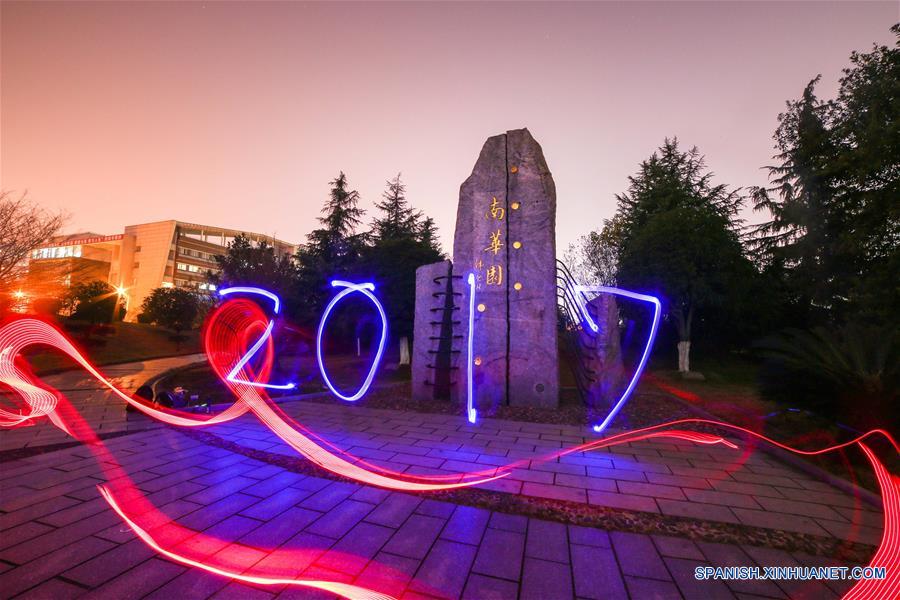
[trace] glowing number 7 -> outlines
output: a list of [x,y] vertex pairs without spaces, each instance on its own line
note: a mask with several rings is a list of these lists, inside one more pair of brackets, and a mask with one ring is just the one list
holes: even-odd
[[578,307],[591,331],[595,333],[599,332],[599,327],[593,319],[587,309],[586,294],[590,292],[597,293],[609,293],[652,304],[654,308],[653,320],[647,342],[637,367],[625,390],[603,421],[599,424],[593,426],[593,430],[599,433],[604,431],[622,408],[634,389],[645,367],[651,351],[658,328],[661,314],[661,304],[658,298],[618,288],[606,286],[588,286],[574,285]]
[[[296,383],[278,384],[273,384],[253,382],[238,378],[238,375],[246,364],[250,361],[270,337],[274,326],[274,318],[268,322],[262,335],[247,352],[236,364],[226,377],[226,381],[262,388],[284,390],[296,388]],[[255,287],[243,287],[239,286],[222,289],[219,293],[221,297],[234,293],[258,294],[272,300],[274,313],[278,315],[280,308],[280,300],[277,295],[267,290]]]

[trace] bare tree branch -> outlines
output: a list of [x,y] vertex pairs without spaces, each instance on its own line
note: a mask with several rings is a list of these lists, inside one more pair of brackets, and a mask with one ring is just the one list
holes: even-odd
[[59,231],[65,220],[63,214],[51,213],[35,204],[24,193],[17,198],[7,191],[0,191],[0,291],[8,290],[16,281],[22,277],[27,267],[27,259],[32,251],[48,241]]

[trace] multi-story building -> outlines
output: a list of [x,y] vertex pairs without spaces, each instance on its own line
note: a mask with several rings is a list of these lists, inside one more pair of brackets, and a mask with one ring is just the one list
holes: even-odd
[[123,295],[128,309],[124,320],[135,321],[144,300],[155,288],[178,286],[203,291],[215,291],[209,280],[209,273],[219,272],[215,256],[225,253],[227,244],[240,234],[255,242],[266,241],[279,255],[296,253],[297,246],[267,235],[213,226],[170,220],[124,227],[124,233],[107,236],[89,233],[60,236],[33,252],[29,262],[28,290],[34,297],[59,295],[61,289],[77,283],[100,279],[106,281]]

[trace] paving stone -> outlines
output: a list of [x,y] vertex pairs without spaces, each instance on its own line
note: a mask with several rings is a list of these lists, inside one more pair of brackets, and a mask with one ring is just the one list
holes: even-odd
[[812,518],[789,514],[739,508],[734,508],[733,511],[741,523],[752,526],[811,534],[816,535],[829,536],[828,532],[815,522]]
[[638,577],[669,580],[670,576],[651,539],[648,535],[620,532],[611,532],[610,537],[622,572],[626,575]]
[[363,571],[369,561],[382,547],[394,533],[393,529],[361,521],[325,554],[316,561],[317,565],[336,571],[352,575],[356,575]]
[[783,498],[784,496],[780,489],[772,486],[743,482],[734,481],[729,479],[728,480],[710,481],[711,484],[714,489],[725,492],[731,492],[751,496],[762,496],[779,498]]
[[139,539],[133,539],[127,543],[115,547],[101,554],[95,556],[75,567],[65,572],[65,577],[70,580],[92,588],[97,586],[119,575],[154,556],[156,552]]
[[60,549],[110,526],[120,520],[111,510],[46,533],[0,551],[0,559],[19,564],[26,562],[55,550]]
[[367,521],[373,523],[395,528],[399,527],[415,510],[422,501],[420,498],[408,494],[396,493],[392,493],[384,500],[370,513],[365,517]]
[[91,600],[115,598],[119,600],[126,600],[140,598],[152,592],[185,571],[185,568],[161,559],[153,558],[141,564],[86,594],[84,598]]
[[[662,499],[657,499],[657,502],[663,514],[706,520],[718,521],[732,523],[740,523],[731,508],[717,505],[703,504],[692,502]],[[746,509],[733,509],[735,511]]]
[[331,483],[301,502],[300,505],[305,508],[321,511],[326,511],[333,508],[359,489],[357,485],[343,482],[331,482]]
[[732,600],[736,597],[721,580],[699,580],[695,578],[695,569],[699,566],[708,566],[707,564],[690,559],[663,558],[677,586],[686,599],[719,600]]
[[239,538],[252,531],[261,525],[260,521],[237,515],[232,515],[204,531],[202,535],[197,535],[190,537],[179,543],[176,549],[183,554],[195,556],[210,556],[220,551],[229,545],[234,538]]
[[674,582],[664,581],[627,576],[625,578],[626,586],[631,598],[643,600],[680,600],[682,596]]
[[664,498],[672,500],[686,500],[685,496],[681,488],[669,486],[648,483],[621,481],[616,483],[620,493],[630,495],[651,496],[657,498]]
[[690,501],[702,503],[754,509],[762,509],[759,503],[749,496],[742,494],[713,490],[701,490],[685,488],[684,493]]
[[356,580],[356,584],[399,598],[402,594],[420,564],[420,560],[400,556],[380,551]]
[[[824,599],[837,598],[837,594],[826,585],[819,581],[785,580],[780,580],[775,582],[790,598],[797,598]],[[781,550],[744,545],[742,548],[754,561],[760,567],[786,566],[791,567],[802,566],[799,562],[787,552]]]
[[648,481],[642,471],[596,467],[587,467],[587,477],[603,478],[626,481],[637,481],[641,482]]
[[857,542],[876,546],[880,544],[883,536],[883,527],[869,527],[853,523],[845,522],[836,522],[824,519],[815,519],[816,523],[835,537],[852,542]]
[[424,558],[432,544],[444,526],[445,521],[437,518],[413,514],[396,532],[384,547],[384,551],[407,557],[420,559]]
[[[710,564],[715,567],[742,566],[751,566],[754,561],[738,546],[725,544],[702,542],[697,542],[697,545]],[[744,581],[736,579],[724,582],[732,591],[759,595],[772,598],[782,598],[786,597],[774,582],[762,580],[750,580]]]
[[231,580],[228,578],[197,569],[193,569],[185,572],[171,580],[147,596],[145,600],[169,600],[177,598],[206,598],[227,586]]
[[306,530],[314,534],[334,538],[339,538],[343,536],[369,513],[372,509],[372,505],[351,500],[345,500],[306,528]]
[[439,539],[434,545],[421,565],[411,586],[411,590],[429,593],[435,591],[444,596],[453,598],[461,595],[464,586],[477,549],[471,545]]
[[613,492],[618,491],[615,480],[594,477],[570,475],[564,474],[556,474],[555,481],[556,485]]
[[572,587],[572,574],[568,565],[557,562],[526,557],[524,561],[520,600],[547,600],[553,598],[573,598]]
[[520,573],[525,541],[525,534],[489,528],[485,533],[480,545],[473,567],[473,571],[484,575],[517,581],[520,577]]
[[274,598],[274,594],[259,588],[254,587],[238,582],[231,582],[210,598],[217,600],[266,600]]
[[528,518],[524,516],[496,512],[492,512],[488,526],[495,529],[499,529],[521,533],[525,533],[527,529]]
[[64,600],[77,598],[81,596],[85,593],[85,589],[59,579],[50,579],[39,585],[18,598],[33,600],[47,599],[48,600]]
[[84,537],[67,546],[46,554],[31,562],[27,562],[0,574],[0,589],[5,597],[12,597],[85,561],[96,555],[114,547],[111,542],[92,537]]
[[572,488],[528,482],[524,482],[522,489],[523,495],[582,503],[586,503],[587,499],[585,490],[580,488]]
[[451,516],[457,505],[447,502],[429,499],[426,499],[416,508],[415,513],[447,519]]
[[513,582],[472,573],[469,577],[462,596],[462,600],[507,600],[516,598],[518,594],[518,584]]
[[554,522],[535,519],[529,519],[526,543],[526,556],[569,564],[569,555],[567,531],[565,525]]
[[243,515],[262,520],[268,520],[296,505],[311,495],[310,491],[288,487],[272,494],[261,500],[257,500],[249,506],[241,511]]
[[279,472],[255,484],[249,486],[243,489],[241,493],[267,498],[278,492],[286,489],[304,479],[304,476],[299,474],[288,471],[281,471],[279,468]]
[[766,497],[761,496],[757,500],[765,510],[772,512],[793,514],[836,521],[844,521],[843,516],[827,506],[812,502],[791,500]]
[[568,525],[568,531],[570,543],[591,546],[609,548],[610,546],[609,534],[604,530],[591,527],[586,527],[574,525]]
[[312,522],[321,517],[322,513],[298,507],[293,507],[275,517],[270,516],[268,520],[248,533],[238,538],[239,542],[262,549],[276,548]]
[[242,511],[249,506],[258,502],[259,498],[238,493],[236,493],[223,499],[208,505],[197,511],[191,513],[180,520],[179,524],[186,528],[198,531],[202,531],[229,517]]
[[627,599],[628,597],[616,559],[611,549],[575,545],[571,545],[572,567],[574,581],[575,595],[581,598],[600,600]]
[[662,556],[667,557],[700,560],[704,560],[703,554],[696,546],[693,541],[681,538],[669,536],[653,535],[652,538]]
[[490,511],[474,507],[458,505],[441,533],[441,537],[448,540],[477,545],[481,539],[490,517]]
[[53,530],[54,527],[33,521],[29,521],[3,531],[0,537],[0,549],[16,545]]

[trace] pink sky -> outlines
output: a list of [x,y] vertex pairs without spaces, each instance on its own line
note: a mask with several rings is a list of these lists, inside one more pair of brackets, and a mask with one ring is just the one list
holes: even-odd
[[873,42],[892,43],[889,27],[900,18],[896,2],[500,4],[27,3],[3,2],[0,113],[0,186],[7,190],[26,190],[41,204],[70,212],[69,231],[121,232],[126,224],[173,218],[269,233],[290,241],[303,241],[327,195],[328,181],[343,169],[369,209],[380,196],[386,180],[402,170],[410,201],[436,219],[446,250],[450,250],[459,184],[469,175],[485,137],[513,128],[528,127],[543,147],[557,185],[559,250],[613,214],[616,194],[627,188],[626,178],[669,135],[700,148],[719,181],[742,187],[766,182],[762,167],[773,153],[771,137],[786,99],[799,97],[808,80],[822,72],[821,95],[831,96],[852,49],[867,51]]

